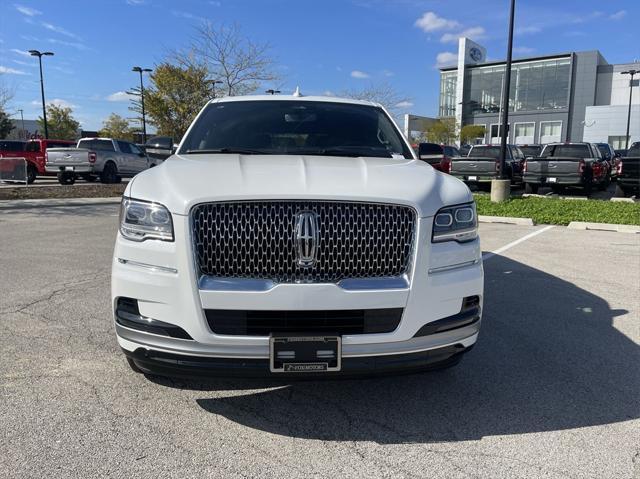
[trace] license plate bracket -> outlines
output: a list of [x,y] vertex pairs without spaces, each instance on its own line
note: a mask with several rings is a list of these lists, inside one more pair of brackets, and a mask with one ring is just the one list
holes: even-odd
[[272,335],[269,342],[270,350],[270,371],[274,373],[314,373],[333,372],[341,370],[341,354],[342,345],[340,336],[329,336],[319,335],[315,336],[288,334],[286,335]]

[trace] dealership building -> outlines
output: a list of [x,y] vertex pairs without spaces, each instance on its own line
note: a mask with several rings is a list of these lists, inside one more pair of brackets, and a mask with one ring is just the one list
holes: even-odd
[[[558,141],[576,141],[607,142],[616,148],[625,148],[630,86],[630,76],[620,73],[630,69],[640,70],[640,63],[610,65],[598,50],[515,59],[512,63],[509,103],[509,142],[517,144],[547,143]],[[440,68],[440,85],[439,118],[454,117],[459,126],[471,124],[485,126],[485,135],[476,139],[474,143],[500,143],[500,110],[505,62],[486,61],[486,48],[466,38],[460,38],[457,66]],[[631,112],[630,141],[640,141],[640,90],[638,76],[634,81]]]

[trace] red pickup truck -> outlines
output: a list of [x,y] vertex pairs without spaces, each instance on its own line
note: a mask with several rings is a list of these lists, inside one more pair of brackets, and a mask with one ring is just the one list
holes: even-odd
[[[26,142],[22,141],[14,141],[6,140],[0,141],[0,157],[9,158],[24,158],[27,162],[27,182],[30,184],[34,182],[37,175],[43,175],[47,174],[45,170],[46,156],[45,156],[47,148],[62,148],[75,146],[77,142],[65,140],[39,139],[33,139]],[[0,170],[6,173],[11,171],[16,167],[14,163],[9,162],[5,162],[0,165]]]

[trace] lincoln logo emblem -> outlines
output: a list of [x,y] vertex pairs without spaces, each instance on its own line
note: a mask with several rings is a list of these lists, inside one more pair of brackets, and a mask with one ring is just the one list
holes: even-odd
[[314,265],[316,261],[318,242],[318,219],[316,213],[307,211],[298,213],[295,219],[295,243],[297,255],[297,265],[304,267],[310,267]]

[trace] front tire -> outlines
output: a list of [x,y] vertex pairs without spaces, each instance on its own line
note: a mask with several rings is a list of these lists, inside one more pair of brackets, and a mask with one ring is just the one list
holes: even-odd
[[105,163],[105,165],[100,175],[100,179],[102,183],[110,184],[118,182],[118,174],[116,165],[112,162]]
[[36,168],[33,164],[29,164],[27,168],[27,184],[32,184],[36,181],[37,172]]

